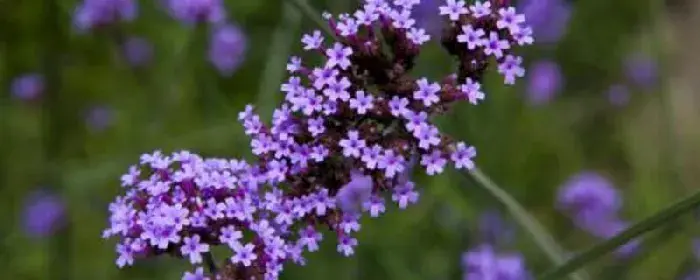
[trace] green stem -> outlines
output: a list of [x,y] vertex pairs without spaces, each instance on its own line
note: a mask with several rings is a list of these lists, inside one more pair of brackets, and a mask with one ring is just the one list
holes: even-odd
[[273,108],[277,102],[277,95],[279,91],[279,85],[284,78],[285,73],[284,68],[280,69],[284,64],[289,55],[291,47],[292,36],[301,22],[301,16],[298,10],[291,7],[289,3],[285,3],[283,10],[282,22],[277,26],[272,38],[268,55],[268,59],[264,69],[263,77],[259,86],[257,103],[258,109],[258,113],[262,116],[268,116],[272,115]]
[[328,24],[314,8],[305,0],[286,0],[292,3],[305,15],[312,20],[330,36],[337,41],[338,39],[336,34],[329,28]]
[[[528,213],[528,211],[523,207],[511,196],[508,193],[498,186],[476,167],[469,173],[477,183],[503,204],[513,217],[515,221],[529,233],[534,241],[544,252],[551,262],[557,265],[562,265],[567,258],[564,252],[552,237],[538,221]],[[569,277],[573,280],[577,280],[586,279],[582,273],[578,274],[573,274]]]
[[700,190],[693,194],[679,201],[651,216],[633,225],[626,230],[612,238],[598,244],[587,250],[563,264],[543,274],[538,279],[543,280],[558,279],[576,271],[584,266],[588,263],[599,258],[621,246],[627,243],[631,240],[645,233],[674,220],[682,215],[695,209],[700,205]]

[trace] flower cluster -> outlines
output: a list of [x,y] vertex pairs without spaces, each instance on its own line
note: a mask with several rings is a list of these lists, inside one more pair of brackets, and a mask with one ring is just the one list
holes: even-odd
[[74,20],[74,26],[80,31],[86,31],[106,26],[119,21],[131,21],[136,18],[138,11],[138,5],[136,1],[130,0],[85,0],[75,9]]
[[[622,205],[621,196],[610,181],[598,174],[593,172],[583,172],[576,175],[567,181],[559,192],[559,208],[569,215],[577,226],[595,236],[601,238],[611,238],[627,228],[627,223],[619,218],[619,212]],[[639,244],[639,240],[634,240],[617,250],[618,255],[624,256],[633,253]]]
[[[513,46],[531,43],[530,29],[524,25],[524,18],[511,7],[502,7],[499,1],[477,3],[468,7],[464,1],[449,1],[437,11],[449,20],[441,44],[461,63],[458,73],[449,75],[438,83],[409,74],[421,46],[431,39],[424,30],[416,26],[411,11],[419,0],[366,0],[363,6],[352,14],[325,15],[335,40],[325,37],[317,30],[303,36],[302,42],[306,51],[320,55],[321,65],[315,66],[300,57],[291,57],[286,69],[292,75],[280,88],[285,94],[284,102],[274,111],[271,125],[264,124],[251,105],[238,115],[247,135],[251,137],[251,150],[258,160],[252,164],[230,159],[205,159],[185,152],[166,156],[159,153],[147,155],[122,178],[129,191],[111,206],[111,225],[105,236],[120,235],[118,265],[130,264],[134,257],[166,253],[187,258],[195,265],[204,262],[215,271],[210,252],[211,246],[226,245],[234,252],[216,275],[225,279],[276,279],[286,260],[303,264],[302,251],[317,251],[324,227],[331,231],[338,243],[337,250],[345,256],[352,255],[358,243],[352,234],[360,229],[359,218],[365,213],[376,218],[387,210],[387,197],[401,208],[417,202],[419,195],[409,177],[412,167],[421,166],[429,176],[441,173],[450,161],[459,169],[474,168],[475,148],[441,134],[429,117],[446,112],[453,102],[465,100],[475,105],[485,97],[479,81],[493,59],[508,85],[525,72],[520,66],[521,58],[511,53]],[[185,277],[198,277],[205,272],[199,269]]]
[[523,259],[521,255],[512,253],[508,254],[498,254],[491,245],[482,245],[472,250],[465,252],[462,257],[462,265],[464,269],[464,274],[463,279],[467,280],[480,279],[518,280],[530,279]]

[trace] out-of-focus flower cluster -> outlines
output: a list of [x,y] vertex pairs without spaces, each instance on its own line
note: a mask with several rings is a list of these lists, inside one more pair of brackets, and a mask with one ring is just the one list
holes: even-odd
[[511,280],[522,280],[529,279],[529,273],[526,268],[523,257],[519,254],[515,253],[498,254],[492,245],[482,245],[474,249],[466,252],[462,255],[462,264],[464,271],[463,280],[486,279]]
[[[247,45],[247,41],[243,32],[237,25],[226,22],[227,15],[223,0],[168,0],[163,2],[167,10],[172,17],[187,25],[199,25],[204,26],[211,25],[209,48],[207,55],[213,66],[224,75],[230,75],[237,69],[243,60]],[[76,8],[73,19],[77,31],[84,32],[108,28],[120,22],[126,22],[133,21],[138,15],[138,2],[131,0],[84,0]],[[128,63],[135,67],[141,67],[149,61],[152,54],[152,47],[149,42],[142,38],[127,38],[120,34],[118,29],[110,29],[109,31],[124,48],[124,56]]]
[[[360,9],[351,14],[324,15],[336,40],[327,39],[317,30],[303,36],[304,50],[321,56],[322,64],[315,66],[296,56],[290,58],[287,69],[291,76],[280,88],[286,95],[281,106],[274,110],[271,126],[265,125],[250,104],[239,116],[258,161],[250,164],[232,159],[207,159],[185,152],[165,156],[159,152],[148,154],[122,178],[128,192],[111,205],[111,224],[104,236],[118,236],[122,239],[117,246],[119,266],[130,264],[137,258],[161,254],[181,256],[198,265],[205,262],[211,268],[210,249],[223,244],[231,249],[232,255],[215,275],[224,279],[276,279],[287,261],[304,264],[303,251],[316,251],[326,228],[337,240],[337,251],[346,256],[351,256],[358,241],[351,235],[360,229],[359,218],[365,213],[376,218],[387,210],[387,198],[402,208],[418,201],[419,195],[409,177],[412,167],[419,164],[429,176],[441,173],[450,161],[459,169],[472,169],[475,148],[441,134],[429,117],[446,112],[455,101],[467,101],[476,105],[485,97],[480,84],[482,75],[495,60],[506,84],[512,84],[524,74],[520,58],[512,53],[514,47],[532,43],[531,29],[524,25],[525,18],[510,7],[502,7],[500,1],[480,2],[468,6],[464,1],[449,0],[435,12],[448,19],[441,44],[460,64],[458,71],[437,82],[410,75],[421,46],[430,40],[430,35],[416,25],[410,13],[419,0],[367,0]],[[198,269],[184,277],[200,277],[204,270]]]
[[[621,196],[610,181],[604,177],[596,173],[587,171],[578,174],[569,179],[560,190],[558,198],[558,206],[563,212],[569,216],[578,227],[588,232],[592,235],[601,238],[611,238],[627,228],[627,223],[619,218],[619,212],[622,205],[622,201]],[[634,240],[619,248],[617,252],[619,256],[626,256],[635,252],[639,244],[639,240]]]

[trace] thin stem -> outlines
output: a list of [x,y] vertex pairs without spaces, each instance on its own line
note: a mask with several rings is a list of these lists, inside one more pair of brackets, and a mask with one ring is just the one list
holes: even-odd
[[330,36],[337,41],[338,39],[336,34],[332,31],[328,25],[328,23],[324,21],[320,14],[316,12],[312,6],[305,0],[285,0],[292,3],[304,14],[312,20]]
[[537,279],[543,280],[558,279],[569,274],[573,273],[584,266],[588,263],[601,257],[613,251],[617,248],[627,243],[631,240],[645,233],[674,220],[682,215],[695,209],[700,205],[700,190],[693,194],[679,201],[649,217],[635,224],[616,236],[594,246],[563,264],[545,273]]
[[207,266],[207,268],[211,274],[211,275],[216,276],[218,272],[218,267],[217,269],[216,263],[213,256],[211,252],[207,252],[203,254],[203,258],[206,266]]
[[[560,246],[555,241],[552,237],[538,221],[528,213],[526,209],[519,204],[515,199],[491,180],[478,168],[475,168],[469,173],[476,182],[502,203],[518,223],[522,227],[530,234],[534,241],[544,252],[551,262],[557,265],[562,265],[567,258]],[[582,273],[580,274],[573,274],[569,277],[573,280],[577,280],[586,279]]]
[[263,116],[267,116],[272,114],[272,109],[276,103],[276,95],[279,89],[279,83],[283,80],[285,71],[279,67],[284,64],[290,53],[293,31],[295,31],[300,24],[301,20],[301,16],[298,10],[293,8],[290,3],[284,3],[282,22],[277,26],[272,38],[268,54],[268,58],[260,85],[259,85],[257,105],[259,113]]

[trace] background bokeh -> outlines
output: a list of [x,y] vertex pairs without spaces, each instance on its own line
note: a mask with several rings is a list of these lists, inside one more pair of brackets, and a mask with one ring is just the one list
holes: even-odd
[[[103,240],[100,233],[107,225],[107,205],[121,190],[118,177],[146,151],[188,149],[203,155],[249,157],[248,140],[236,118],[247,102],[257,105],[266,119],[282,95],[279,90],[288,56],[301,50],[300,35],[315,27],[314,22],[281,0],[224,1],[229,24],[240,31],[217,36],[218,28],[194,28],[167,11],[165,1],[138,1],[138,14],[133,21],[118,21],[100,29],[82,30],[74,19],[77,1],[0,0],[0,206],[0,279],[178,279],[188,267],[184,261],[164,257],[119,270],[115,265],[114,240]],[[478,147],[477,165],[532,213],[570,253],[581,250],[601,240],[576,227],[556,206],[558,189],[574,175],[591,170],[610,180],[622,197],[621,219],[633,223],[655,212],[695,189],[700,165],[700,104],[697,100],[700,36],[694,28],[699,22],[700,6],[691,1],[625,0],[532,0],[517,4],[529,12],[539,42],[523,50],[527,75],[514,86],[505,86],[494,72],[485,81],[486,100],[479,106],[461,105],[437,121],[443,131]],[[537,274],[550,267],[549,261],[495,199],[458,172],[450,171],[435,177],[416,175],[421,191],[421,203],[404,211],[390,211],[381,218],[364,221],[357,255],[346,259],[335,252],[334,241],[324,242],[321,251],[310,255],[307,267],[287,266],[283,279],[461,279],[461,253],[484,242],[495,242],[500,251],[522,253],[529,269]],[[698,261],[693,256],[694,218],[685,217],[646,236],[631,257],[609,256],[587,267],[594,279],[676,279],[693,271]],[[450,72],[452,64],[435,42],[421,53],[416,72],[436,80]],[[358,4],[353,0],[315,0],[310,3],[320,11],[343,12]],[[434,25],[436,11],[419,15],[421,24]],[[496,234],[498,241],[485,240]]]

